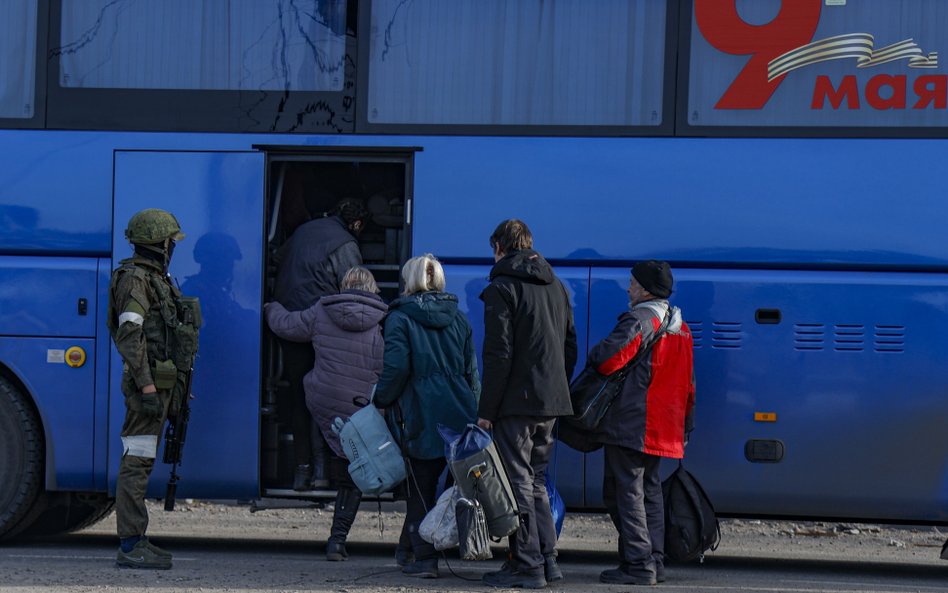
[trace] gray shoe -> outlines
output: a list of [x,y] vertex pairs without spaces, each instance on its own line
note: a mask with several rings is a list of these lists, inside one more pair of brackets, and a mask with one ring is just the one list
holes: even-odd
[[143,539],[150,550],[156,554],[157,556],[171,560],[173,554],[159,547],[152,542],[146,537],[143,536]]
[[600,582],[604,583],[613,584],[639,585],[650,586],[656,585],[657,581],[655,571],[646,569],[633,570],[620,566],[619,568],[606,570],[600,573]]
[[402,573],[408,576],[420,578],[439,578],[438,564],[438,560],[436,556],[435,558],[423,560],[417,560],[403,568]]
[[500,571],[489,572],[482,575],[482,582],[489,586],[497,588],[513,588],[536,589],[545,588],[548,584],[542,570],[530,572],[525,572],[515,569],[512,565],[505,563]]
[[544,575],[547,582],[555,582],[563,579],[563,574],[558,565],[555,552],[544,556]]
[[166,557],[160,556],[150,548],[146,539],[143,539],[138,541],[129,553],[123,552],[120,547],[117,555],[116,564],[121,567],[141,569],[157,569],[164,570],[172,568],[172,562],[170,557]]

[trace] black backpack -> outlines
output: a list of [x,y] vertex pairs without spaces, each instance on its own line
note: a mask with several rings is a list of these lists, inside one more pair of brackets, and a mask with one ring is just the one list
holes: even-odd
[[704,490],[693,476],[679,462],[679,467],[662,483],[665,523],[665,557],[673,562],[687,562],[697,558],[703,561],[704,551],[716,549],[720,541],[720,529],[713,506]]

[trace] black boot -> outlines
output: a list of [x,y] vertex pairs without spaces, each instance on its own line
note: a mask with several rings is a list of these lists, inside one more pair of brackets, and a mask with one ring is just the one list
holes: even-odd
[[358,489],[352,488],[340,488],[337,493],[333,515],[333,519],[329,538],[326,549],[326,560],[331,561],[344,561],[348,559],[348,554],[344,544],[356,516],[362,495]]

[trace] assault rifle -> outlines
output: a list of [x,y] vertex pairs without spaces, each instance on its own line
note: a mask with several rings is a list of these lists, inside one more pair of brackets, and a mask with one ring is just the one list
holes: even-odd
[[190,398],[193,367],[185,373],[185,388],[181,397],[181,401],[178,412],[173,418],[169,418],[168,424],[165,430],[165,445],[163,457],[163,462],[172,465],[169,481],[167,485],[164,501],[164,511],[174,511],[177,484],[179,477],[176,472],[177,466],[181,463],[183,450],[185,442],[190,413]]

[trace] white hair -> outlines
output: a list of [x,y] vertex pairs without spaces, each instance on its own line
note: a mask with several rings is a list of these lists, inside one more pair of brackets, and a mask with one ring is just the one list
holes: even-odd
[[354,266],[347,271],[340,285],[341,290],[352,289],[373,293],[379,293],[379,289],[372,273],[366,268],[359,266]]
[[404,295],[409,295],[421,292],[432,291],[443,291],[446,283],[443,269],[439,261],[430,252],[410,259],[402,267],[402,278],[404,282]]

